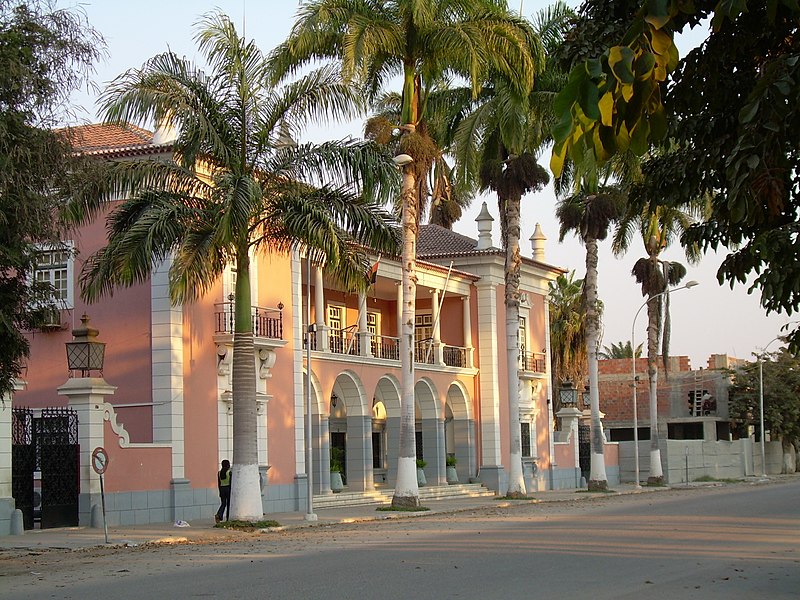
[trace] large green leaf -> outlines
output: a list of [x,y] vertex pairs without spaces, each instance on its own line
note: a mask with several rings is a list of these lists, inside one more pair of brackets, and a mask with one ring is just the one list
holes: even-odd
[[631,48],[624,46],[614,46],[608,50],[608,64],[617,80],[621,83],[626,84],[631,84],[635,79],[632,67],[635,56]]

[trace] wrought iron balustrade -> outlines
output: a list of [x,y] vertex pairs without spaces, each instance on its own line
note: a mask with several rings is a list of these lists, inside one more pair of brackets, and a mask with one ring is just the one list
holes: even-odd
[[371,346],[373,357],[392,360],[399,360],[399,338],[379,335],[372,335],[371,340]]
[[[283,340],[283,332],[282,305],[277,308],[251,306],[252,327],[254,336],[265,338]],[[234,302],[215,303],[216,333],[224,333],[233,334],[235,326],[235,311]]]
[[443,360],[445,365],[454,367],[467,368],[467,349],[464,347],[444,345],[443,350]]
[[542,352],[530,352],[520,351],[520,358],[519,367],[525,371],[537,373],[546,373],[546,355]]

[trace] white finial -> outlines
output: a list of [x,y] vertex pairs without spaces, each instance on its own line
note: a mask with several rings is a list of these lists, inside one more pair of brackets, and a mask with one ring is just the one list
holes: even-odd
[[541,262],[545,260],[545,243],[547,239],[542,231],[539,223],[537,221],[534,232],[530,239],[533,255],[533,259]]
[[481,211],[476,219],[478,231],[478,242],[476,248],[478,250],[488,249],[492,247],[492,224],[494,220],[490,214],[489,214],[486,202],[483,202]]

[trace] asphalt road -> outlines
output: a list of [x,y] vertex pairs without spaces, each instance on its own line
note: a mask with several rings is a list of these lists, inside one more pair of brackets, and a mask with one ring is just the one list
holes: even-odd
[[29,599],[71,598],[75,600],[189,598],[415,599],[572,598],[590,599],[625,598],[779,599],[800,597],[800,481],[790,483],[679,490],[551,504],[521,505],[386,522],[343,525],[247,536],[237,543],[122,549],[106,549],[28,557],[0,566],[0,598]]

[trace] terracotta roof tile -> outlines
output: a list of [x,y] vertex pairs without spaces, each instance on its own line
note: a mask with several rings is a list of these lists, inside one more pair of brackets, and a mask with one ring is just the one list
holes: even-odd
[[153,133],[147,130],[129,124],[123,125],[90,124],[60,130],[70,136],[73,147],[77,151],[90,153],[98,151],[135,147],[150,146],[152,143]]
[[476,240],[437,225],[428,224],[421,226],[417,243],[417,255],[422,258],[427,256],[472,253],[482,253],[485,252],[476,250],[477,241]]

